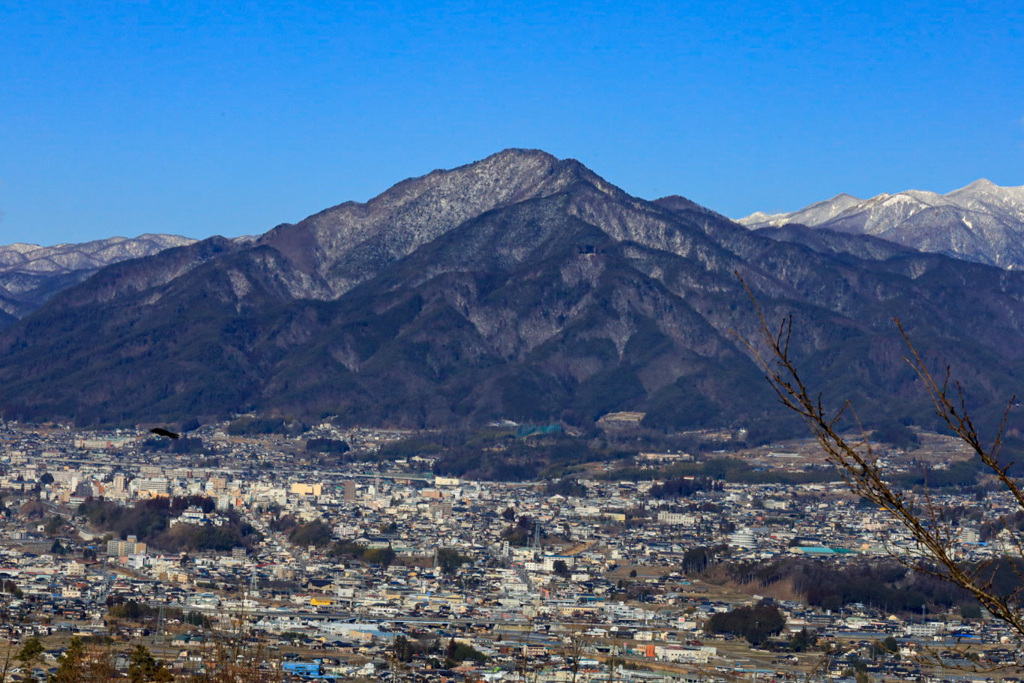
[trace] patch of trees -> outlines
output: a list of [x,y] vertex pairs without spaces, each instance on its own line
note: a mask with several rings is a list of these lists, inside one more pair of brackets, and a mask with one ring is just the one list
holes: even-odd
[[344,440],[325,438],[314,438],[306,441],[305,447],[307,451],[314,452],[339,455],[348,452],[350,448],[349,444]]
[[173,552],[188,550],[204,550],[227,551],[239,546],[249,547],[259,536],[258,532],[249,524],[235,520],[234,522],[220,526],[184,524],[176,524],[152,539],[152,545]]
[[143,450],[150,451],[160,451],[181,454],[197,454],[211,452],[212,448],[205,445],[201,438],[193,437],[181,437],[177,439],[157,438],[150,438],[145,440],[140,445]]
[[487,661],[487,656],[477,650],[467,643],[463,642],[459,642],[452,638],[447,645],[445,652],[445,665],[450,668],[458,665],[467,660],[479,663]]
[[169,683],[174,680],[174,676],[161,660],[155,659],[147,648],[139,643],[131,653],[129,659],[128,678],[131,683]]
[[695,574],[704,572],[712,564],[716,562],[722,557],[728,555],[729,549],[727,545],[717,545],[719,546],[707,547],[702,546],[689,549],[684,553],[683,562],[683,572],[690,574]]
[[114,533],[121,538],[134,534],[141,540],[149,542],[168,527],[170,519],[179,515],[187,508],[194,505],[206,512],[212,512],[215,508],[215,502],[210,498],[198,496],[188,496],[177,498],[159,498],[137,502],[131,506],[123,506],[111,501],[107,501],[102,498],[87,498],[77,509],[76,513],[86,519],[89,524],[95,528]]
[[888,657],[899,653],[899,642],[892,636],[888,636],[881,641],[876,641],[871,644],[871,653],[873,658],[884,657]]
[[606,443],[598,440],[590,441],[557,433],[534,434],[523,438],[516,438],[509,433],[465,436],[459,443],[448,439],[433,468],[434,474],[494,481],[523,481],[563,477],[575,467],[588,462],[621,459],[635,454],[637,449],[623,451],[608,447]]
[[432,636],[410,639],[405,634],[398,634],[395,639],[392,648],[395,660],[402,663],[410,663],[415,656],[428,657],[433,668],[451,668],[458,665],[467,660],[478,662],[484,662],[488,658],[467,643],[457,642],[452,637],[442,649],[440,640],[436,637]]
[[29,668],[42,657],[46,650],[38,636],[31,636],[25,640],[14,658],[21,662],[24,667]]
[[46,535],[50,537],[55,536],[61,532],[66,524],[66,520],[61,515],[57,514],[47,519],[43,530]]
[[393,652],[396,661],[404,663],[410,663],[413,659],[414,654],[416,650],[413,645],[404,634],[398,634],[395,638],[393,645]]
[[386,460],[406,459],[417,455],[426,456],[436,455],[444,450],[444,446],[440,443],[429,439],[418,437],[413,437],[406,439],[385,444],[378,450],[378,458]]
[[[810,605],[833,611],[854,603],[878,605],[890,612],[920,613],[922,606],[927,606],[931,609],[946,609],[975,602],[967,592],[931,575],[911,571],[893,559],[868,559],[837,564],[821,560],[798,558],[783,558],[761,563],[734,563],[727,566],[730,578],[745,583],[756,583],[761,587],[767,587],[779,581],[790,581],[794,589],[802,595]],[[993,566],[991,573],[1001,584],[1011,585],[1016,575],[1008,560]],[[1024,561],[1019,561],[1020,568],[1024,569]]]
[[884,443],[900,449],[907,450],[920,446],[920,440],[917,434],[907,426],[896,420],[884,422],[874,427],[871,437],[873,441]]
[[133,535],[143,542],[168,551],[193,550],[228,550],[237,546],[250,546],[261,538],[257,531],[231,510],[221,513],[227,522],[220,526],[184,524],[170,525],[170,521],[192,505],[208,513],[216,509],[213,499],[200,496],[188,496],[172,498],[159,498],[137,502],[129,507],[99,498],[88,498],[77,508],[77,514],[85,518],[92,527],[112,533],[121,538]]
[[298,521],[293,515],[281,515],[270,522],[268,526],[273,530],[278,532],[289,533],[300,524]]
[[326,554],[335,557],[346,557],[369,564],[387,567],[395,560],[397,554],[390,546],[383,548],[370,548],[352,541],[337,541],[331,545]]
[[267,418],[245,417],[230,422],[225,429],[226,433],[237,436],[277,434],[288,436],[297,436],[307,431],[308,426],[297,420],[287,420],[283,418]]
[[472,563],[472,558],[461,554],[456,550],[452,548],[439,548],[436,553],[436,565],[446,574],[452,574],[460,565]]
[[301,546],[308,546],[325,547],[331,544],[333,534],[330,526],[321,520],[315,520],[304,524],[300,524],[291,529],[288,534],[288,538],[291,543]]
[[[377,454],[350,454],[345,457],[384,461],[424,456],[436,459],[430,471],[441,476],[453,476],[492,481],[523,481],[564,477],[579,465],[590,462],[623,459],[636,454],[637,445],[629,442],[623,449],[608,439],[591,439],[572,437],[550,426],[539,431],[517,436],[517,430],[496,428],[473,431],[453,429],[438,433],[420,435],[383,445]],[[570,492],[572,476],[565,485]],[[552,493],[568,494],[556,489]]]
[[[805,627],[791,637],[788,643],[789,650],[799,653],[810,650],[816,646],[818,639],[816,634],[811,632]],[[890,637],[885,640],[891,640],[895,641]]]
[[[108,615],[110,619],[121,619],[134,622],[143,623],[157,619],[159,615],[159,608],[144,603],[131,600],[124,600],[123,596],[110,596],[107,601]],[[186,612],[180,608],[172,607],[165,607],[165,618],[179,621],[183,623],[201,628],[209,628],[213,625],[211,619],[201,613],[192,611]]]
[[527,454],[509,455],[506,460],[506,453],[481,455],[480,453],[462,452],[447,452],[434,464],[433,473],[440,476],[454,476],[479,480],[502,481],[529,481],[536,480],[541,472],[547,465],[540,454]]
[[797,471],[770,469],[760,469],[741,459],[732,457],[713,457],[702,461],[681,463],[659,469],[654,469],[635,467],[623,467],[603,474],[600,478],[611,481],[642,481],[654,479],[674,480],[686,477],[694,477],[716,482],[757,484],[766,484],[773,483],[791,485],[839,481],[839,476],[831,466]]
[[681,477],[674,479],[670,479],[661,484],[653,486],[648,493],[651,497],[660,499],[684,497],[688,497],[699,491],[712,490],[721,490],[722,484],[711,480],[705,477],[699,477],[691,478]]
[[108,617],[116,619],[122,619],[136,622],[140,622],[152,619],[158,616],[158,609],[147,604],[131,600],[121,603],[115,603],[108,606]]
[[950,462],[947,467],[939,468],[928,466],[913,468],[907,472],[895,473],[890,477],[893,483],[905,489],[916,487],[939,488],[953,488],[962,489],[977,485],[979,477],[979,471],[977,459]]
[[364,551],[361,559],[368,564],[387,567],[396,559],[397,553],[390,546],[383,548],[370,548]]
[[587,497],[587,487],[576,479],[562,477],[560,480],[546,483],[545,490],[547,495],[560,495],[566,497],[576,497],[583,498]]
[[49,507],[44,501],[37,499],[26,501],[19,509],[19,514],[28,519],[43,519],[49,511]]
[[765,601],[761,601],[757,605],[740,607],[726,613],[716,613],[709,619],[706,629],[713,633],[726,633],[744,637],[750,644],[756,647],[764,642],[770,637],[779,634],[786,624],[785,618],[781,612],[776,606]]
[[208,629],[212,628],[212,622],[211,618],[199,612],[191,611],[186,613],[181,617],[181,621],[186,624],[198,627],[201,629]]
[[527,515],[522,515],[517,519],[515,524],[509,526],[501,535],[502,540],[507,541],[510,545],[517,546],[524,546],[528,545],[533,534],[534,528],[534,522],[533,518]]
[[[997,535],[1008,528],[1013,531],[1019,532],[1024,530],[1024,512],[1017,512],[995,519],[990,519],[981,524],[979,529],[980,535],[980,540],[988,542],[996,538]],[[980,522],[982,516],[976,512],[973,514],[968,513],[968,517]],[[959,512],[959,509],[954,509],[954,512]]]

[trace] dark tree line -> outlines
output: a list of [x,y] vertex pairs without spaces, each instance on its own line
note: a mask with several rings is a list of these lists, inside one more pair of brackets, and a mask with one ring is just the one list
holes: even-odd
[[111,533],[123,539],[132,534],[141,541],[169,551],[190,550],[228,550],[237,546],[249,546],[260,538],[257,531],[232,511],[226,511],[221,514],[228,522],[222,526],[183,524],[170,525],[171,520],[191,506],[196,506],[206,513],[214,512],[215,504],[212,499],[200,495],[170,498],[159,498],[137,502],[131,506],[124,506],[99,498],[87,498],[75,512],[84,518],[95,528]]
[[726,613],[716,613],[710,619],[706,627],[711,633],[726,633],[741,636],[754,646],[760,645],[770,637],[779,634],[785,626],[786,621],[784,616],[775,605],[763,601],[753,606],[746,606],[738,608]]
[[346,453],[350,450],[349,444],[344,440],[325,438],[313,438],[306,441],[306,451],[338,455]]
[[[893,559],[851,561],[841,564],[802,558],[783,558],[761,563],[734,563],[727,566],[730,577],[738,581],[766,587],[783,580],[790,580],[795,590],[805,597],[808,604],[828,610],[839,610],[845,606],[857,603],[876,606],[891,612],[919,613],[922,607],[947,609],[952,607],[974,603],[967,592],[949,583],[924,573],[914,572]],[[1008,564],[1004,569],[995,573],[1002,581],[1010,582],[1015,575]]]
[[439,548],[436,553],[436,562],[438,567],[446,574],[452,574],[460,565],[472,563],[472,558],[461,554],[456,550],[452,548]]
[[648,491],[651,497],[660,499],[684,497],[688,497],[700,491],[721,489],[721,483],[714,482],[706,477],[679,477],[654,486]]
[[327,551],[328,555],[335,557],[346,557],[364,562],[368,564],[388,567],[397,558],[397,553],[389,546],[382,548],[369,548],[364,545],[349,541],[335,541]]

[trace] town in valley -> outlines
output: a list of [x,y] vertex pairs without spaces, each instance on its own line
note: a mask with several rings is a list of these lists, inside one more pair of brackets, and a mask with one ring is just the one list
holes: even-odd
[[[207,674],[217,648],[243,633],[248,654],[262,673],[295,679],[584,681],[818,680],[871,676],[876,680],[958,680],[980,666],[1011,672],[1021,654],[1011,629],[941,582],[928,582],[891,559],[914,557],[914,541],[889,514],[856,498],[810,440],[737,448],[733,433],[697,434],[695,451],[630,448],[629,413],[605,420],[605,432],[617,437],[617,459],[579,463],[523,480],[480,480],[444,472],[443,451],[433,433],[315,425],[290,433],[263,433],[254,417],[194,429],[179,441],[144,429],[85,431],[70,426],[5,423],[0,434],[2,513],[0,634],[9,644],[10,679],[45,679],[72,640],[107,650],[116,665],[128,668],[130,649],[141,644],[175,676]],[[973,473],[973,485],[963,485],[970,453],[955,439],[922,433],[914,446],[884,448],[884,468],[912,488],[922,468],[933,476],[928,500],[949,512],[965,561],[1007,554],[1005,531],[992,521],[1014,515],[1014,500]],[[559,428],[502,422],[491,425],[479,457],[582,439]],[[30,662],[15,658],[33,638],[44,647]],[[858,596],[853,575],[873,584]],[[830,577],[846,594],[819,585]]]

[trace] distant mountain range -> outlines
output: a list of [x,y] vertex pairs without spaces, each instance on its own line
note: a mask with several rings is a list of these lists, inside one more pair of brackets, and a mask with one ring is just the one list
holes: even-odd
[[367,203],[344,203],[245,242],[216,237],[103,267],[86,280],[61,291],[0,334],[0,412],[9,419],[72,419],[83,425],[213,419],[247,411],[358,424],[428,427],[484,424],[495,419],[590,426],[605,412],[624,410],[644,412],[644,426],[664,430],[735,425],[770,434],[791,425],[737,335],[750,336],[757,322],[740,273],[772,321],[792,313],[797,321],[793,349],[810,381],[830,400],[853,399],[866,422],[933,419],[891,321],[896,314],[937,367],[952,363],[980,417],[998,416],[1024,372],[1024,274],[914,251],[879,239],[794,226],[754,232],[680,196],[651,202],[628,195],[578,162],[531,150],[507,150],[475,163],[403,181]]
[[874,236],[922,251],[946,254],[954,257],[1012,269],[1024,267],[1024,187],[1001,187],[983,179],[944,195],[925,191],[911,190],[894,194],[882,194],[864,201],[845,193],[791,213],[769,214],[758,212],[737,221],[752,229],[798,224],[846,233]]
[[0,327],[31,312],[57,292],[80,282],[104,266],[157,253],[167,248],[192,244],[194,239],[171,235],[145,234],[135,238],[118,237],[75,244],[63,244],[50,247],[20,243],[0,247]]

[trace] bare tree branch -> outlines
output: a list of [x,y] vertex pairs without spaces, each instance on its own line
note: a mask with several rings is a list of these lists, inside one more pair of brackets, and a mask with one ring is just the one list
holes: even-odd
[[[927,573],[965,589],[996,618],[1004,622],[1020,637],[1024,637],[1024,617],[1019,610],[1020,589],[1001,595],[996,588],[997,563],[993,560],[973,563],[961,559],[958,550],[958,537],[941,507],[925,492],[922,502],[886,480],[867,434],[848,400],[833,413],[826,409],[821,393],[813,393],[801,376],[790,352],[793,330],[793,316],[786,316],[777,327],[769,323],[752,290],[738,274],[754,306],[758,322],[756,338],[752,341],[734,333],[758,363],[782,404],[802,417],[847,486],[855,493],[883,509],[908,532],[920,557],[908,557],[896,552],[893,557],[917,571]],[[957,382],[951,382],[951,370],[947,367],[940,385],[898,319],[895,323],[908,348],[907,361],[920,377],[930,395],[937,415],[959,439],[969,445],[1024,512],[1024,492],[1009,474],[1010,464],[1001,464],[999,457],[1009,413],[1016,398],[1009,400],[1000,428],[990,444],[984,444],[967,408],[964,388]],[[1009,524],[1004,525],[1020,555],[1021,541]],[[1010,563],[1023,585],[1024,579],[1019,565]],[[845,418],[851,430],[843,430]]]

